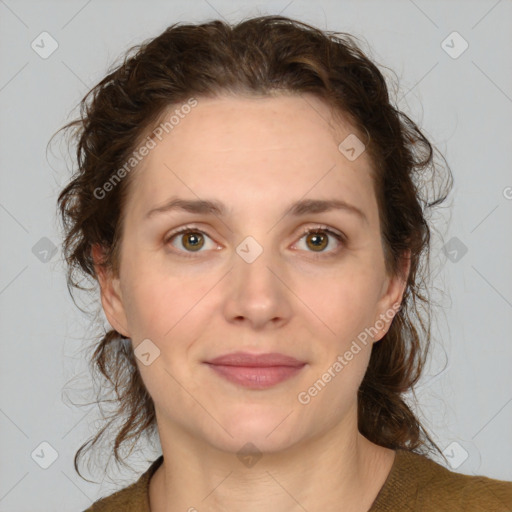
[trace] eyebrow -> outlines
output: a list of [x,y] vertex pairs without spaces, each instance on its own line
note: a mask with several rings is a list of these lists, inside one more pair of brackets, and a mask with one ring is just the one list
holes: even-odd
[[[153,208],[146,213],[144,217],[146,219],[152,218],[156,215],[176,210],[180,210],[195,214],[212,214],[219,217],[225,217],[227,212],[226,206],[222,202],[211,200],[189,200],[178,198],[172,198],[160,206]],[[368,220],[364,212],[355,206],[350,204],[345,201],[337,199],[325,200],[311,199],[296,201],[283,212],[283,216],[290,215],[296,217],[309,214],[322,213],[334,210],[339,210],[354,214],[361,220],[368,224]]]

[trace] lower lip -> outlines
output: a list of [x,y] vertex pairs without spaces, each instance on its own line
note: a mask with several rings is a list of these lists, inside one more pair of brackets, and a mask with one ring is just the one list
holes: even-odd
[[254,389],[266,389],[276,385],[298,374],[305,365],[298,367],[283,366],[261,367],[249,367],[235,366],[217,365],[206,363],[216,372],[229,381],[247,388]]

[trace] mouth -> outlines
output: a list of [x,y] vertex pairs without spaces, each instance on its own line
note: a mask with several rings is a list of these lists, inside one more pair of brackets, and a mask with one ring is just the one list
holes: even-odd
[[225,355],[205,362],[217,375],[237,385],[251,389],[266,389],[272,387],[297,375],[305,367],[307,363],[285,355],[276,353],[262,354],[251,354],[239,352]]

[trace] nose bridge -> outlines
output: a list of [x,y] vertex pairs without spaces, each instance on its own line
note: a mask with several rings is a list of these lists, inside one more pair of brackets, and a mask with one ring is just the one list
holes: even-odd
[[266,248],[253,237],[248,235],[236,248],[230,281],[227,314],[233,318],[243,317],[255,324],[264,324],[266,321],[285,318],[289,316],[290,309],[289,298],[286,293],[287,289],[282,280],[279,262],[270,247]]
[[279,267],[279,263],[274,256],[271,247],[259,242],[252,236],[247,236],[236,248],[235,260],[233,271],[237,276],[236,281],[244,288],[246,288],[253,293],[279,293],[279,283],[276,282],[275,271],[270,271],[275,267]]

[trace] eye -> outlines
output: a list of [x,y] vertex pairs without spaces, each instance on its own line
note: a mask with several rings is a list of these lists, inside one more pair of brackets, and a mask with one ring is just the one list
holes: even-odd
[[336,249],[333,251],[327,251],[323,250],[328,246],[331,245],[329,241],[329,237],[334,238],[339,246],[340,245],[346,242],[346,237],[341,233],[336,232],[324,226],[320,226],[313,228],[307,228],[303,231],[303,235],[300,240],[305,239],[306,249],[308,252],[321,253],[327,252],[329,257],[330,256],[338,252]]
[[[205,237],[212,240],[205,232],[192,226],[184,226],[186,227],[172,233],[165,239],[164,244],[166,245],[170,243],[173,247],[177,248],[181,256],[188,257],[195,257],[190,254],[185,253],[199,253],[205,245]],[[314,228],[307,228],[303,230],[303,234],[299,241],[305,238],[306,248],[306,252],[322,253],[327,252],[326,256],[331,256],[339,252],[338,250],[328,251],[323,250],[330,245],[329,237],[335,239],[339,246],[346,242],[346,238],[344,234],[336,232],[325,226],[319,226]],[[172,243],[175,238],[179,246]],[[319,255],[314,257],[323,257],[323,253]]]
[[[178,231],[172,233],[166,238],[164,242],[166,245],[176,238],[180,247],[178,247],[180,253],[187,252],[199,252],[205,245],[205,236],[211,239],[206,233],[196,228],[190,226],[186,226]],[[170,244],[176,247],[174,243]],[[181,255],[188,256],[183,254]]]

